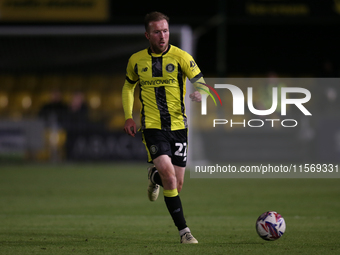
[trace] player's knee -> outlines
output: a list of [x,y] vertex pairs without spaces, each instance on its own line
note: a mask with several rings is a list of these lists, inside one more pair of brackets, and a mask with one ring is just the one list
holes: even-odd
[[173,186],[175,183],[176,185],[176,179],[175,175],[169,174],[163,174],[161,177],[163,185],[166,184]]

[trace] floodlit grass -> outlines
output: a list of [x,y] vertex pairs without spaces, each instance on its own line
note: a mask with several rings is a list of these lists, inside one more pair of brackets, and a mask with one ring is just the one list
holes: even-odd
[[[71,164],[49,165],[0,165],[0,254],[12,255],[43,254],[206,254],[340,254],[340,199],[340,179],[191,179],[188,171],[181,197],[187,222],[199,244],[195,245],[184,245],[179,243],[179,236],[167,211],[162,196],[155,202],[149,202],[146,194],[147,180],[146,163],[132,165],[126,164]],[[285,218],[287,226],[286,232],[281,239],[271,242],[262,240],[255,232],[255,222],[258,216],[268,210],[278,211]]]

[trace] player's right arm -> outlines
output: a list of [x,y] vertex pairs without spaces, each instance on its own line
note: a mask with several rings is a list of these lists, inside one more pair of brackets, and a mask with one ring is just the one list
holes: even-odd
[[125,118],[125,122],[124,129],[126,133],[134,137],[136,133],[136,125],[132,117],[133,106],[134,100],[134,91],[135,85],[131,84],[127,81],[126,80],[122,90],[122,99],[124,112]]
[[126,77],[124,85],[122,91],[122,100],[125,118],[125,122],[124,129],[126,133],[134,137],[136,133],[136,125],[134,121],[132,116],[134,100],[134,90],[139,78],[135,71],[134,70],[134,65],[131,59],[130,57],[130,59],[127,68]]

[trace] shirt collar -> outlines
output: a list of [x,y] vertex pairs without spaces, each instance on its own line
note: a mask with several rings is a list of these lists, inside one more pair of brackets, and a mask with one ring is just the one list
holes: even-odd
[[148,49],[148,54],[152,56],[152,54],[159,56],[162,56],[169,52],[171,46],[170,43],[166,51],[161,54],[157,54],[152,52],[150,46]]

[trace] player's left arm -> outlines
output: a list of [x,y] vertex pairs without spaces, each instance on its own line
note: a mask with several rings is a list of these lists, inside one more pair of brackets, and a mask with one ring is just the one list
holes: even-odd
[[184,66],[185,72],[190,81],[193,85],[195,89],[195,91],[189,95],[192,101],[200,102],[202,100],[202,96],[208,97],[209,93],[209,89],[206,85],[205,87],[205,82],[203,76],[203,75],[200,70],[196,63],[190,54],[186,53],[183,57],[185,64]]
[[193,85],[195,89],[195,91],[189,95],[192,101],[201,102],[202,98],[202,96],[208,96],[209,94],[209,88],[203,84],[205,84],[205,81],[202,74],[200,72],[200,74],[191,79],[190,80],[190,81]]

